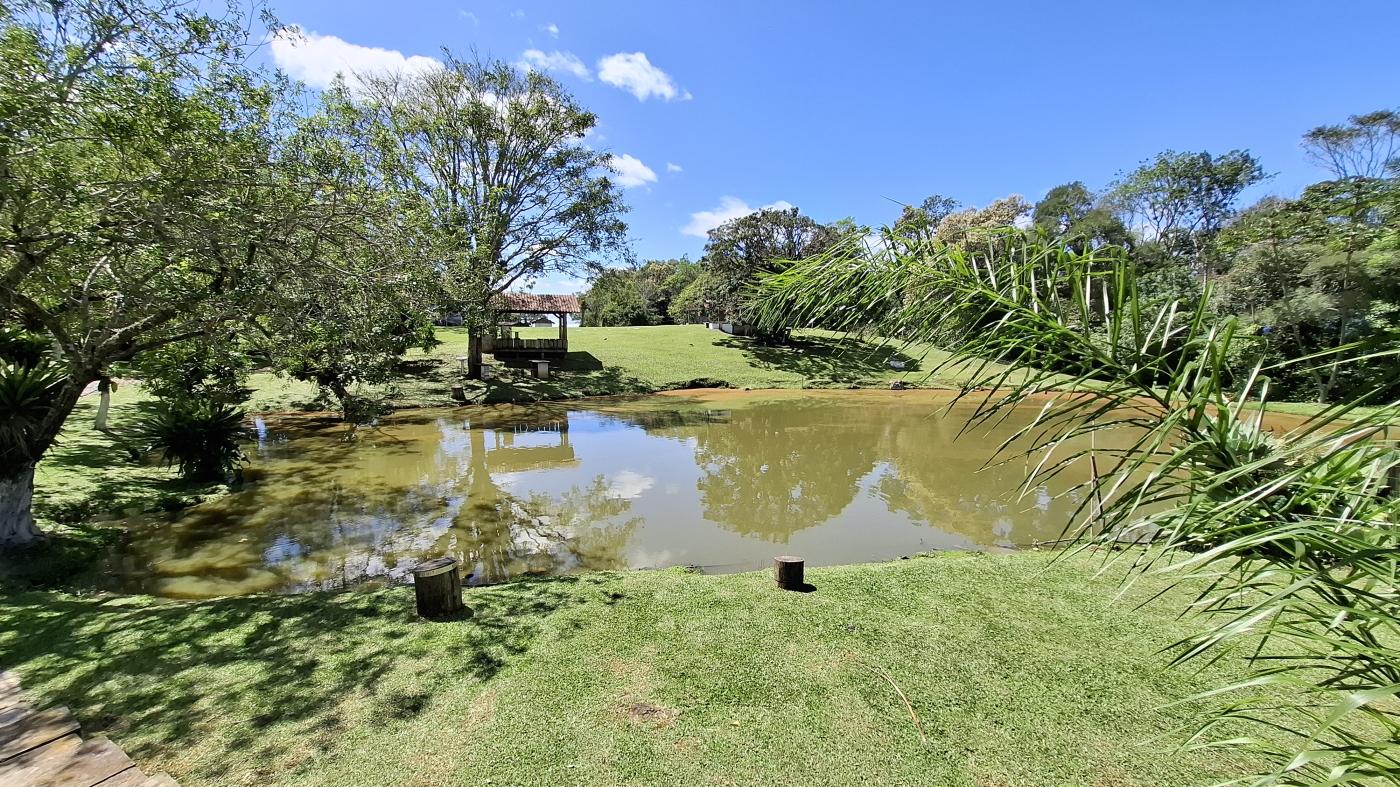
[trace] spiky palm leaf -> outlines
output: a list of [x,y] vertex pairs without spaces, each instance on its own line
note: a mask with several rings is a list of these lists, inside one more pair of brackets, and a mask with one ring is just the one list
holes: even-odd
[[[1001,446],[1000,457],[1029,455],[1036,459],[1022,491],[1042,486],[1074,465],[1088,464],[1088,480],[1067,491],[1080,501],[1065,536],[1075,543],[1150,542],[1154,548],[1104,552],[1131,558],[1132,576],[1151,571],[1203,588],[1189,611],[1205,616],[1210,627],[1173,648],[1173,664],[1243,651],[1253,667],[1249,680],[1199,699],[1227,698],[1186,743],[1189,747],[1232,746],[1265,753],[1278,767],[1243,779],[1241,783],[1307,785],[1361,783],[1370,778],[1400,778],[1400,581],[1400,532],[1393,480],[1400,453],[1387,429],[1400,419],[1400,403],[1358,400],[1333,406],[1277,436],[1264,427],[1270,368],[1259,366],[1243,377],[1232,376],[1226,361],[1232,346],[1249,340],[1232,320],[1212,321],[1206,292],[1196,303],[1146,304],[1136,291],[1132,263],[1116,248],[1076,252],[1007,234],[974,251],[926,240],[893,242],[859,255],[840,250],[794,264],[766,281],[757,294],[763,318],[775,324],[814,324],[917,340],[941,336],[952,357],[933,372],[957,367],[971,379],[962,394],[979,402],[968,428],[1008,417],[1013,408],[1038,406],[1038,414]],[[1394,344],[1380,350],[1351,346],[1289,364],[1342,363],[1400,353]],[[1275,730],[1270,737],[1216,737],[1224,722],[1250,718]]]
[[41,428],[42,421],[47,416],[52,399],[64,380],[63,371],[57,367],[44,363],[23,364],[0,361],[0,466],[7,468],[32,460],[26,453],[26,447],[32,443],[32,435]]

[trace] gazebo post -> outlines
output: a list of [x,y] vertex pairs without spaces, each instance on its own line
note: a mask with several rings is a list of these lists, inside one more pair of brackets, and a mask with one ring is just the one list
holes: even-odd
[[567,345],[567,313],[560,313],[557,315],[559,319],[559,339]]

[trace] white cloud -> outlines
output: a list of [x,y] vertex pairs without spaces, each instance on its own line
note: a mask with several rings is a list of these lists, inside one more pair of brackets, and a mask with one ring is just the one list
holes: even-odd
[[522,9],[516,9],[510,13],[510,17],[517,19],[522,19],[526,17],[526,12]]
[[614,155],[609,157],[609,165],[617,174],[617,182],[625,188],[630,188],[643,185],[647,183],[656,182],[657,176],[655,172],[638,159],[628,153],[620,156]]
[[683,171],[682,166],[671,162],[666,162],[666,170],[671,173],[678,173]]
[[598,76],[604,82],[632,93],[638,100],[643,101],[653,96],[666,100],[688,100],[692,97],[689,92],[680,90],[665,72],[651,64],[644,52],[618,53],[601,58],[597,64]]
[[722,196],[716,209],[691,213],[691,221],[681,230],[682,234],[702,238],[708,238],[708,232],[727,222],[737,219],[763,209],[787,210],[795,206],[782,200],[757,208],[750,207],[745,201],[733,196]]
[[553,23],[546,24],[539,29],[548,33],[553,38],[558,38],[560,31],[557,25]]
[[623,499],[635,499],[639,497],[646,491],[654,486],[655,479],[630,470],[624,470],[611,479],[607,492],[608,497]]
[[529,49],[522,53],[521,66],[543,72],[553,71],[569,73],[580,78],[591,80],[592,74],[586,65],[573,53],[565,51],[556,51],[547,53],[537,49]]
[[419,73],[438,69],[443,65],[434,58],[417,55],[406,55],[396,50],[352,44],[332,35],[321,35],[314,32],[297,32],[281,31],[270,41],[270,50],[275,64],[291,76],[315,88],[327,88],[338,74],[343,74],[353,90],[356,83],[355,74],[399,72]]
[[459,9],[458,14],[459,18],[470,21],[474,25],[479,25],[481,20],[472,12],[463,9]]

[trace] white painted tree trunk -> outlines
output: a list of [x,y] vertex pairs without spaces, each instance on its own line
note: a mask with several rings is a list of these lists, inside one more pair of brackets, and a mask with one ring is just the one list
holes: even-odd
[[34,466],[30,464],[19,468],[16,474],[0,477],[0,549],[23,547],[34,543],[43,537],[34,522],[31,509],[34,477]]
[[110,405],[112,385],[111,381],[104,378],[98,382],[98,388],[100,399],[94,422],[94,429],[98,431],[105,431],[107,428],[108,413]]

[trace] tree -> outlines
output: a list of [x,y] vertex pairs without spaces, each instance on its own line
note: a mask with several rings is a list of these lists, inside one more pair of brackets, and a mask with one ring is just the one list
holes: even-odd
[[582,298],[584,313],[582,319],[582,326],[622,326],[645,325],[652,323],[650,312],[638,286],[636,271],[621,269],[612,269],[601,272],[594,280],[589,290]]
[[584,309],[583,326],[653,325],[673,322],[671,304],[701,273],[701,266],[683,257],[678,259],[649,260],[638,266],[607,269],[598,275],[583,298]]
[[318,265],[304,268],[269,293],[244,340],[269,359],[274,368],[318,386],[323,396],[334,396],[344,417],[359,422],[375,414],[379,407],[371,398],[351,391],[359,385],[386,383],[407,350],[434,346],[432,319],[438,314],[437,273],[431,261],[423,256],[412,232],[406,229],[390,193],[380,187],[361,151],[354,149],[354,140],[338,134],[336,121],[326,111],[304,120],[285,144],[298,150],[298,160],[320,162],[319,171],[337,173],[336,192],[339,200],[348,206],[346,231],[322,244]]
[[48,339],[56,381],[37,410],[28,411],[26,430],[4,431],[0,475],[0,547],[28,545],[41,537],[30,511],[34,466],[50,447],[86,385],[103,378],[113,364],[130,361],[163,346],[225,330],[244,321],[276,284],[315,259],[318,239],[338,223],[333,187],[312,178],[279,146],[280,130],[289,122],[283,88],[247,68],[247,21],[240,12],[186,0],[94,0],[76,5],[24,1],[0,9],[0,277],[0,320]]
[[[720,293],[720,302],[710,304],[727,322],[748,323],[748,290],[762,275],[780,270],[785,262],[800,260],[832,247],[841,239],[837,232],[800,213],[797,208],[771,209],[761,210],[727,222],[710,231],[702,262],[710,279],[705,285],[711,293]],[[768,338],[776,337],[781,332],[774,332]]]
[[1031,210],[1031,206],[1019,195],[1012,195],[994,201],[982,209],[972,208],[948,214],[938,223],[935,235],[942,243],[970,246],[989,237],[998,231],[1011,227]]
[[524,73],[503,62],[467,62],[448,56],[442,67],[421,73],[361,74],[355,95],[343,84],[331,92],[331,104],[345,134],[354,139],[416,233],[415,251],[439,266],[444,309],[461,313],[471,333],[469,376],[479,377],[481,360],[480,334],[492,323],[489,302],[496,294],[550,272],[574,276],[601,269],[600,259],[608,252],[625,256],[623,205],[619,189],[608,176],[611,157],[582,143],[583,137],[597,122],[558,82],[534,70]]
[[1382,177],[1394,168],[1400,155],[1400,113],[1392,110],[1381,110],[1350,117],[1345,125],[1325,125],[1314,128],[1304,136],[1303,146],[1310,159],[1331,172],[1338,179],[1366,178],[1373,179]]
[[1093,193],[1079,180],[1054,187],[1035,205],[1032,215],[1035,227],[1053,237],[1062,238],[1080,250],[1108,244],[1129,246],[1132,238],[1123,222],[1108,209],[1099,205]]
[[1212,245],[1217,235],[1235,215],[1235,204],[1242,190],[1263,180],[1266,176],[1259,162],[1246,151],[1234,150],[1216,157],[1206,152],[1194,153],[1163,152],[1150,162],[1146,162],[1114,183],[1107,198],[1108,203],[1132,225],[1140,229],[1144,240],[1161,247],[1167,256],[1182,260],[1201,278],[1210,278],[1216,264]]
[[905,204],[894,226],[894,233],[897,237],[916,238],[932,233],[945,218],[955,212],[961,204],[957,200],[934,193],[917,206]]
[[684,324],[721,321],[728,313],[726,304],[732,302],[732,291],[716,276],[707,270],[702,270],[672,301],[669,306],[669,315],[674,322]]

